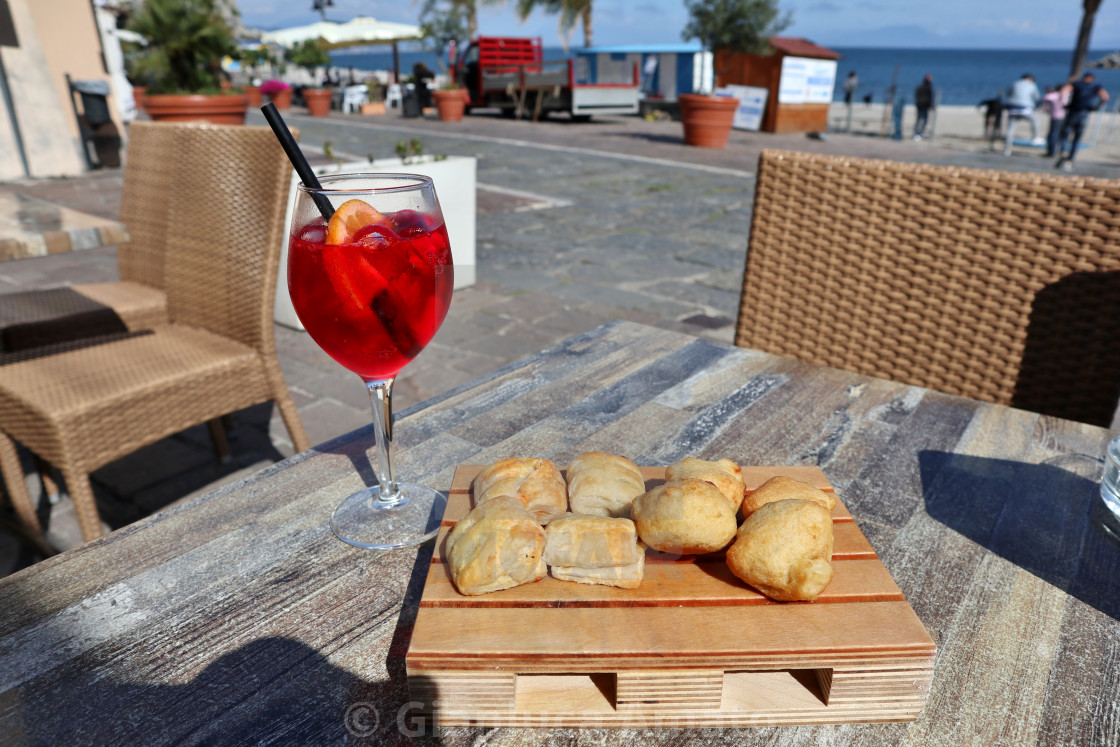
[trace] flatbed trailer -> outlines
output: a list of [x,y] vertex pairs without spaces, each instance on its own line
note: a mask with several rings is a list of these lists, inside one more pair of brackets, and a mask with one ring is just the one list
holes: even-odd
[[565,112],[575,119],[587,119],[596,114],[637,114],[640,81],[637,65],[633,68],[632,80],[624,83],[605,83],[577,81],[574,60],[544,61],[540,38],[504,37],[479,37],[467,47],[456,66],[456,79],[464,86],[468,96],[468,111],[477,108],[498,108],[510,116],[530,117],[535,121],[552,113]]

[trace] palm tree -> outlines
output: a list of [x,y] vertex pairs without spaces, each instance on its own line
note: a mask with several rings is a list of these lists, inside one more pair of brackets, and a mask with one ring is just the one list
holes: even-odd
[[582,24],[584,32],[584,45],[588,47],[592,46],[592,6],[593,0],[517,0],[517,6],[516,10],[520,20],[525,21],[538,7],[548,13],[560,13],[559,23],[561,35],[565,40],[578,21]]
[[502,3],[506,0],[413,0],[421,2],[420,17],[435,18],[441,15],[460,15],[466,18],[470,39],[477,37],[478,21],[477,15],[478,7],[485,5],[493,5]]
[[1080,27],[1075,51],[1071,67],[1071,76],[1076,76],[1080,74],[1087,54],[1090,37],[1096,14],[1103,0],[1083,0],[1083,15]]

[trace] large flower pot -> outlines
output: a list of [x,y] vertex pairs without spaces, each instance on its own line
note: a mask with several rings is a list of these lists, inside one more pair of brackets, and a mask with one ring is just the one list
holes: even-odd
[[144,109],[144,98],[147,88],[146,86],[133,86],[133,90],[134,102],[137,109]]
[[364,103],[360,105],[360,113],[363,115],[382,115],[386,114],[386,104],[383,102]]
[[722,148],[726,146],[736,110],[739,105],[739,100],[731,97],[720,97],[691,94],[680,94],[678,98],[683,126],[685,143],[693,146],[715,148]]
[[282,110],[287,109],[291,106],[292,96],[293,92],[291,88],[288,88],[269,95],[270,101],[274,104],[277,109]]
[[315,116],[324,117],[329,115],[332,93],[331,89],[303,89],[303,95],[308,111],[311,116]]
[[196,95],[188,94],[160,94],[144,96],[144,107],[153,121],[180,121],[203,120],[216,124],[236,125],[244,122],[249,103],[248,97],[242,94]]
[[244,94],[248,97],[250,107],[259,108],[262,104],[262,94],[259,86],[244,86],[242,89]]
[[438,90],[432,92],[434,97],[440,121],[461,121],[464,115],[466,99],[462,90]]

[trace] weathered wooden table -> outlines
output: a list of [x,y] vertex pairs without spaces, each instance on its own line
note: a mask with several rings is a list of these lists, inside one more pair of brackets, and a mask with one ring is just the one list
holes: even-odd
[[44,256],[125,243],[130,240],[123,223],[92,215],[14,192],[0,191],[0,261]]
[[[584,449],[618,451],[643,464],[665,464],[689,454],[734,456],[743,464],[820,464],[937,644],[938,656],[928,704],[916,722],[896,724],[643,731],[502,729],[486,734],[486,744],[900,744],[1120,744],[1120,545],[1106,527],[1095,481],[1108,434],[1101,429],[831,370],[629,323],[617,323],[579,336],[403,413],[396,428],[400,474],[446,488],[458,463],[481,463],[512,454],[537,454],[564,461]],[[373,477],[366,454],[372,435],[357,432],[0,581],[0,741],[38,744],[124,742],[399,743],[432,731],[418,720],[405,683],[404,660],[432,547],[381,554],[356,550],[332,538],[326,522],[339,498]],[[455,727],[437,732],[446,744],[474,744],[483,730]]]

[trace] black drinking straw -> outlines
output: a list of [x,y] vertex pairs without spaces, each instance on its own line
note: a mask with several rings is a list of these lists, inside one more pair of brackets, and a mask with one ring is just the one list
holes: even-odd
[[[261,107],[262,113],[270,126],[304,185],[315,190],[321,189],[321,185],[302,152],[298,146],[286,124],[273,103],[269,103]],[[325,195],[318,192],[310,192],[311,196],[319,210],[325,220],[329,221],[335,210]]]

